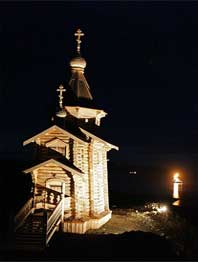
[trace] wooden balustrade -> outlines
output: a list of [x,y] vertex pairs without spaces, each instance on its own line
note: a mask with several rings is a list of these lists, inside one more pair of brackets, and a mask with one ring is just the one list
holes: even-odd
[[44,187],[38,184],[36,184],[35,187],[35,204],[43,202],[41,203],[46,204],[44,203],[49,204],[56,205],[60,202],[61,198],[61,193],[59,192],[46,187]]
[[30,213],[34,210],[33,205],[37,203],[51,204],[55,205],[53,211],[49,217],[48,218],[48,213],[44,206],[43,212],[43,216],[37,218],[36,216],[32,217],[33,221],[37,220],[41,222],[40,226],[41,228],[41,232],[43,235],[43,240],[46,242],[44,243],[46,246],[56,230],[57,226],[60,224],[63,219],[64,215],[64,198],[62,194],[62,193],[56,191],[42,186],[37,184],[36,183],[35,190],[35,196],[30,198],[20,210],[15,217],[15,230],[22,224]]
[[15,230],[23,223],[26,218],[31,212],[33,209],[33,197],[31,197],[24,205],[19,211],[15,217],[14,221],[15,223]]

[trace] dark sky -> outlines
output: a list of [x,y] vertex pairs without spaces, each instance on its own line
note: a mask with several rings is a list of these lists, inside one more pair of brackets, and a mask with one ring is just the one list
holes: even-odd
[[21,145],[23,140],[33,135],[49,123],[49,115],[55,110],[54,105],[57,100],[56,89],[61,82],[66,88],[70,75],[68,64],[74,54],[76,46],[73,34],[79,26],[85,34],[82,45],[82,54],[88,63],[85,74],[96,102],[100,106],[109,114],[102,122],[108,140],[114,144],[120,146],[120,151],[111,153],[111,159],[127,160],[133,164],[146,164],[167,165],[179,167],[192,166],[196,163],[198,148],[198,32],[198,2],[149,2],[144,2],[42,2],[0,3],[0,93],[1,131],[0,152],[16,152],[21,150]]

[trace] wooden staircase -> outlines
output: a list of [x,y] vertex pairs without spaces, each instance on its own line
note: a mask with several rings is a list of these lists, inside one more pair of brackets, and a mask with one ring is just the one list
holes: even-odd
[[37,215],[36,211],[35,214],[31,214],[27,217],[22,226],[17,229],[15,237],[16,241],[16,248],[19,249],[21,248],[26,249],[43,249],[45,246],[45,240],[44,236],[45,232],[45,216],[43,215]]
[[[59,192],[37,185],[37,189],[41,192],[35,197],[28,200],[23,207],[18,213],[15,218],[15,238],[16,242],[15,245],[16,249],[27,250],[41,250],[45,248],[63,220],[64,210],[63,202],[64,200]],[[43,203],[45,208],[36,208],[36,204],[42,204]],[[40,203],[41,199],[41,195],[45,196],[45,199]],[[60,196],[57,198],[52,198],[52,193],[55,196]]]

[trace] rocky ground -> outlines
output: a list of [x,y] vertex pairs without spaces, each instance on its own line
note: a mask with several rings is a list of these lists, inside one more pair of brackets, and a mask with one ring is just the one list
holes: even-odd
[[143,232],[150,232],[154,234],[162,237],[168,240],[171,244],[173,250],[178,257],[191,259],[198,258],[198,227],[192,224],[186,219],[177,214],[176,210],[169,206],[163,210],[164,205],[157,203],[151,203],[142,207],[136,207],[136,209],[129,209],[113,208],[112,219],[102,227],[100,229],[88,231],[88,234],[95,234],[99,235],[104,234],[122,234],[126,232],[140,231]]

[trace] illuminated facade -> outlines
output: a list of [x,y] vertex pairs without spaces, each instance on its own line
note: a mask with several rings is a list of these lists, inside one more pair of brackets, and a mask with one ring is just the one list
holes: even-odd
[[[31,216],[35,218],[37,213],[45,211],[46,217],[46,245],[55,232],[59,227],[65,232],[80,233],[84,233],[89,229],[94,229],[98,228],[108,221],[111,217],[111,212],[109,208],[108,185],[107,158],[107,152],[112,149],[118,150],[118,148],[95,135],[100,130],[101,118],[105,117],[106,113],[101,109],[95,107],[89,86],[84,75],[84,70],[86,66],[86,61],[80,56],[80,46],[82,33],[79,29],[75,35],[77,38],[77,56],[70,61],[71,73],[71,78],[69,82],[69,86],[66,91],[62,85],[57,90],[59,93],[59,110],[53,118],[53,124],[47,129],[25,141],[24,145],[33,144],[36,151],[35,163],[23,172],[31,174],[34,187],[33,192],[33,196],[20,211],[15,218],[16,227],[17,232],[27,224],[27,218]],[[63,94],[65,91],[65,106],[63,100]]]

